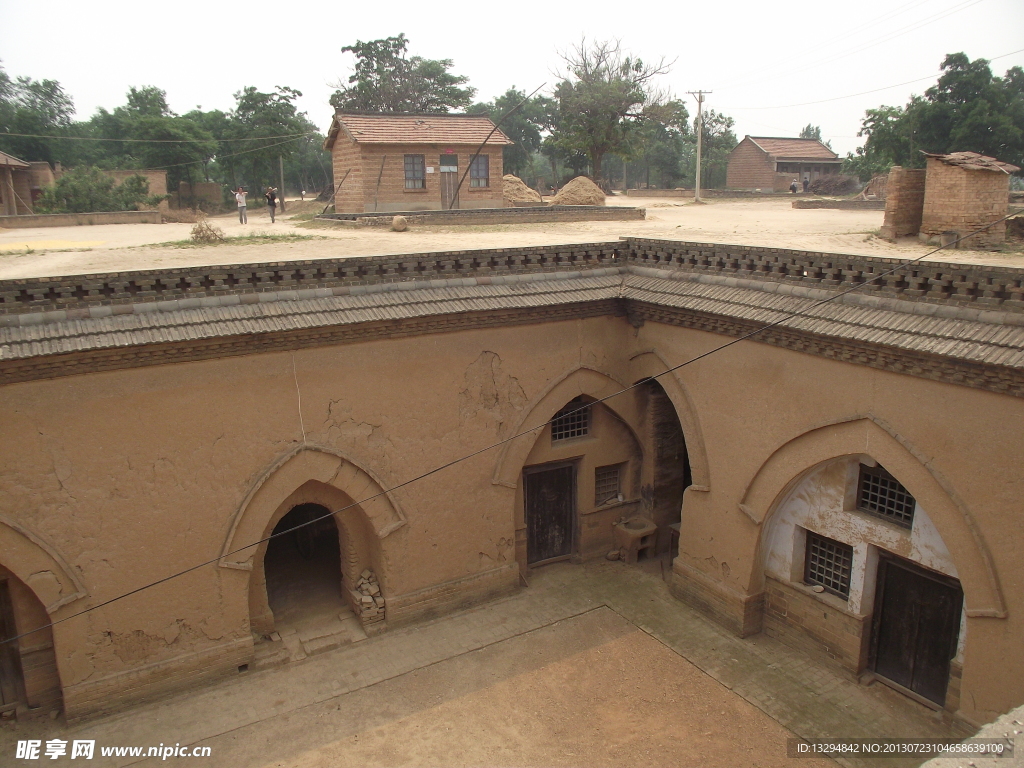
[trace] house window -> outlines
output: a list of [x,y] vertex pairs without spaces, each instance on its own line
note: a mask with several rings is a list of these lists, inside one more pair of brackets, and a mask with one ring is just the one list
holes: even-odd
[[916,501],[909,491],[881,466],[869,467],[861,464],[858,484],[857,509],[879,516],[907,528],[912,527],[914,510]]
[[478,155],[472,159],[470,170],[470,187],[489,187],[489,155]]
[[585,436],[589,433],[589,408],[581,398],[574,398],[556,414],[551,423],[552,442]]
[[425,170],[425,159],[424,155],[404,155],[405,189],[426,189]]
[[619,500],[621,492],[621,480],[623,464],[617,464],[595,468],[595,507],[613,500]]
[[845,599],[849,597],[853,550],[851,546],[808,531],[806,535],[806,547],[804,583],[811,585],[820,585],[827,591]]

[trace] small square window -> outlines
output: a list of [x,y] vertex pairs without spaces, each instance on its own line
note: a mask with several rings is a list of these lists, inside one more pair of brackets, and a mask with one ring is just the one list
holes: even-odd
[[851,546],[808,531],[806,535],[806,546],[804,582],[810,585],[820,585],[827,591],[845,599],[849,597],[853,550]]
[[876,515],[907,528],[912,527],[916,501],[909,491],[881,466],[871,467],[861,464],[860,469],[857,499],[857,509]]
[[623,467],[622,463],[595,468],[595,506],[599,506],[613,500],[617,500],[621,493],[621,480]]
[[582,398],[574,398],[556,414],[551,423],[552,442],[589,435],[589,408]]
[[489,157],[486,155],[477,155],[472,160],[470,168],[470,187],[489,187]]
[[424,155],[404,155],[404,163],[405,189],[426,189],[425,172],[425,159]]

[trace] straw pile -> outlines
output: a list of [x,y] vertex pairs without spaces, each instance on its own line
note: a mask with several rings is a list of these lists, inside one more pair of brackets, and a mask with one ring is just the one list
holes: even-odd
[[605,196],[602,190],[590,179],[584,176],[580,176],[573,179],[564,186],[555,196],[552,200],[552,205],[605,205]]
[[539,193],[529,187],[518,177],[514,175],[508,174],[502,177],[503,198],[507,206],[519,202],[541,202],[541,197]]

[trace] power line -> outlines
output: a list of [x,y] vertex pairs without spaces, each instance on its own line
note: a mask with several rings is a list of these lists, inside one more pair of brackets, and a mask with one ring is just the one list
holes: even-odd
[[198,143],[205,144],[213,142],[238,142],[268,139],[277,139],[321,135],[316,131],[302,133],[284,134],[273,136],[262,136],[242,138],[231,138],[202,140],[198,139],[141,139],[75,136],[31,134],[3,132],[0,136],[5,136],[83,141],[96,141],[138,143]]
[[[545,422],[452,460],[426,472],[338,509],[277,533],[272,533],[268,536],[129,591],[77,612],[2,641],[0,646],[94,611],[207,566],[276,538],[332,517],[340,513],[375,500],[519,438],[540,430],[552,423],[553,418]],[[784,312],[782,317],[654,375],[603,397],[570,410],[562,410],[560,416],[568,416],[632,390],[648,381],[667,375],[795,318],[805,316],[814,309],[838,299],[891,274],[909,267],[944,249],[953,247],[960,242],[980,233],[1016,215],[1012,212],[947,244],[938,247],[914,259],[903,262],[888,270],[873,274],[870,279],[812,304],[803,310]]]
[[[773,106],[749,107],[722,107],[731,111],[765,110],[774,109],[785,109],[825,103],[851,98],[887,90],[894,88],[929,80],[935,80],[939,77],[935,74],[892,85],[852,94],[796,104]],[[994,61],[1024,52],[1024,48],[1019,50],[987,59],[987,61]]]
[[[260,151],[298,140],[296,137],[275,143],[223,155],[216,155],[209,159],[213,161],[222,159]],[[159,170],[176,167],[192,165],[203,162],[203,160],[195,160],[191,161],[152,167],[144,170]]]

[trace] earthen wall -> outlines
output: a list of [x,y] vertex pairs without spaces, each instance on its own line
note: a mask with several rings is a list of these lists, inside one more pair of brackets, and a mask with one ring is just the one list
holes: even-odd
[[880,234],[882,238],[894,241],[900,237],[916,234],[921,229],[925,191],[925,171],[921,169],[911,169],[894,166],[890,170],[886,185],[885,215]]
[[1006,222],[992,224],[1008,213],[1009,174],[993,170],[971,170],[945,163],[935,158],[928,158],[920,233],[922,238],[929,241],[936,239],[944,232],[956,232],[961,237],[966,237],[969,232],[984,228],[985,230],[958,243],[960,248],[989,248],[997,246],[1005,241]]

